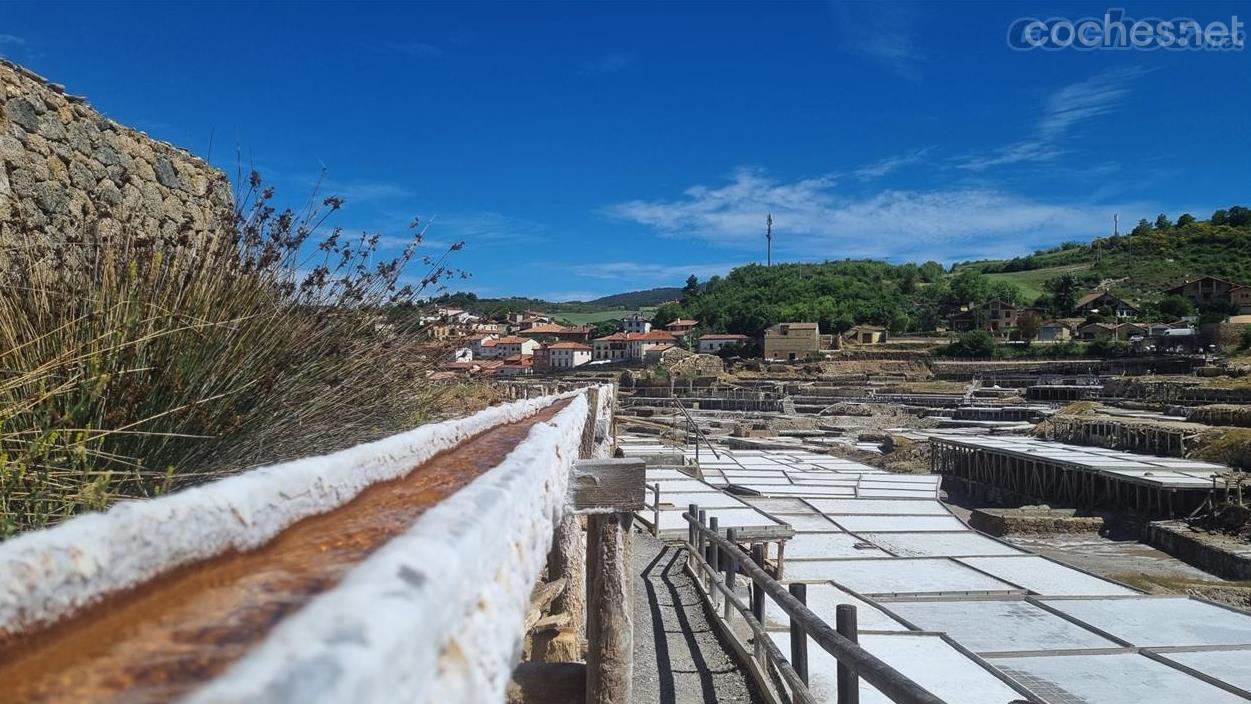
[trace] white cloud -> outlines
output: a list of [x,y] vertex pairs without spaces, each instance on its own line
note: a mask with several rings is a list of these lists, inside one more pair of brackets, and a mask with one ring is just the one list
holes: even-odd
[[693,274],[702,280],[715,275],[723,275],[733,268],[742,264],[742,262],[722,263],[707,263],[676,265],[659,264],[650,262],[618,261],[610,262],[579,264],[560,267],[574,274],[583,277],[610,280],[623,280],[654,283],[659,285],[678,286]]
[[837,45],[846,51],[862,56],[882,65],[895,74],[913,83],[919,83],[922,77],[921,66],[927,59],[916,43],[915,30],[918,20],[916,8],[901,3],[838,2],[832,5],[840,36]]
[[869,257],[899,260],[923,257],[951,261],[991,246],[1017,251],[1070,238],[1100,235],[1108,230],[1112,212],[1155,212],[1153,205],[1131,204],[1052,202],[1034,199],[987,187],[940,190],[886,190],[864,197],[848,197],[837,193],[830,179],[809,179],[790,182],[775,180],[758,171],[739,170],[728,183],[719,187],[694,186],[679,199],[655,201],[636,200],[616,205],[607,211],[613,216],[654,228],[663,234],[693,238],[736,249],[764,250],[764,220],[769,212],[774,218],[774,251],[785,256],[807,259],[820,258]]
[[1040,115],[1030,137],[1003,146],[988,153],[970,156],[959,161],[958,167],[974,171],[981,171],[992,167],[1020,163],[1053,161],[1067,152],[1064,143],[1074,129],[1082,123],[1107,114],[1115,110],[1131,92],[1133,81],[1146,73],[1144,69],[1132,67],[1103,72],[1084,81],[1068,85],[1053,93],[1044,100]]
[[883,177],[903,167],[918,163],[934,148],[926,146],[925,148],[887,158],[860,168],[855,171],[856,176],[863,180]]

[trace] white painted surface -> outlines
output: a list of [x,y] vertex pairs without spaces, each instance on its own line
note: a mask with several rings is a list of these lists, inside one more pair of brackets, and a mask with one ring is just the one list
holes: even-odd
[[1242,689],[1251,692],[1251,650],[1212,650],[1193,652],[1175,652],[1162,654],[1165,658]]
[[833,519],[844,529],[851,532],[914,532],[937,531],[968,531],[967,527],[957,519],[951,516],[840,516]]
[[1023,600],[984,600],[950,601],[929,601],[891,602],[884,604],[884,608],[910,622],[922,630],[946,633],[973,652],[1015,652],[1037,650],[1059,650],[1105,648],[1120,648],[1118,644]]
[[[1022,697],[988,670],[959,652],[936,636],[905,634],[863,634],[859,643],[867,650],[949,704],[1007,704]],[[810,689],[818,701],[833,703],[837,701],[837,671],[835,659],[809,638],[808,646]],[[889,700],[861,679],[860,704],[891,704]],[[790,632],[770,632],[771,637],[785,653],[790,653]]]
[[1018,591],[1015,587],[946,559],[921,559],[907,560],[896,558],[881,559],[858,559],[787,562],[784,572],[786,579],[798,581],[833,581],[859,594],[918,594],[956,592],[1005,592]]
[[1125,654],[991,658],[990,662],[1051,704],[1221,704],[1246,703],[1244,699],[1141,655]]
[[[858,628],[862,631],[907,631],[906,627],[873,604],[858,598],[831,584],[807,584],[807,606],[825,622],[832,625],[836,623],[836,607],[841,604],[854,605],[857,609]],[[769,629],[789,629],[789,616],[770,600],[766,606],[766,624]]]
[[1005,581],[1016,584],[1037,594],[1051,596],[1086,595],[1132,595],[1138,593],[1131,589],[1059,564],[1038,556],[1031,555],[1018,557],[981,557],[961,558],[959,561],[991,574]]
[[804,533],[795,535],[786,542],[785,553],[785,572],[790,575],[791,560],[847,557],[856,558],[889,557],[889,555],[866,541],[844,532],[833,533]]
[[1040,601],[1048,606],[1137,646],[1251,645],[1251,615],[1233,611],[1185,597],[1143,597],[1125,598],[1065,599],[1045,599]]
[[938,500],[906,498],[902,499],[814,499],[809,502],[819,510],[833,516],[846,515],[869,515],[873,514],[892,515],[933,515],[946,516],[950,514]]
[[960,532],[890,533],[857,533],[861,537],[883,549],[900,557],[950,557],[970,555],[1025,555],[1022,551],[972,531],[965,530]]

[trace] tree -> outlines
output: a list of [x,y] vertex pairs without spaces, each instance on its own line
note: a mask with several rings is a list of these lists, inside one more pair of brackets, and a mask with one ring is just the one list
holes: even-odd
[[950,291],[955,303],[962,305],[983,301],[987,298],[988,288],[985,278],[978,271],[971,269],[962,269],[950,282]]
[[1155,220],[1154,228],[1158,231],[1167,231],[1173,227],[1172,223],[1165,213],[1160,213]]
[[687,279],[682,292],[682,300],[685,302],[692,300],[698,296],[700,292],[700,287],[699,282],[696,276],[692,274]]
[[1017,323],[1017,331],[1020,338],[1027,346],[1038,336],[1042,323],[1041,317],[1036,313],[1032,311],[1028,311],[1019,316]]
[[1247,325],[1243,330],[1240,337],[1239,349],[1244,350],[1251,349],[1251,325]]
[[932,260],[924,262],[919,268],[920,274],[923,281],[927,283],[934,283],[938,281],[943,277],[945,270],[941,263]]
[[1210,218],[1211,225],[1224,225],[1228,224],[1228,211],[1223,209],[1219,209],[1214,211]]
[[1044,283],[1044,287],[1052,293],[1052,304],[1055,311],[1062,315],[1069,315],[1076,305],[1081,284],[1077,277],[1071,273],[1067,273],[1048,280]]
[[1179,227],[1183,227],[1191,225],[1196,222],[1196,218],[1189,213],[1183,213],[1178,219],[1176,225]]
[[1195,310],[1194,304],[1188,299],[1184,297],[1176,295],[1165,296],[1156,306],[1161,315],[1174,319],[1177,319],[1192,315]]
[[963,333],[949,348],[951,355],[962,357],[988,357],[993,356],[995,345],[994,337],[989,333],[983,330],[974,330]]
[[1145,235],[1151,232],[1152,227],[1150,222],[1145,219],[1140,219],[1138,223],[1131,232],[1132,235]]
[[1239,227],[1239,228],[1251,226],[1251,209],[1241,206],[1231,206],[1228,211],[1228,224],[1233,227]]

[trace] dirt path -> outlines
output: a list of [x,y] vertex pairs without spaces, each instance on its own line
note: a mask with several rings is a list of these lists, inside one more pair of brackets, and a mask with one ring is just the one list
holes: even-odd
[[140,704],[171,701],[217,675],[264,638],[274,624],[341,580],[347,571],[406,529],[427,509],[501,462],[535,424],[550,419],[568,403],[562,401],[523,421],[490,429],[427,461],[402,478],[374,485],[339,509],[298,522],[263,547],[247,553],[230,553],[200,564],[184,567],[131,591],[116,596],[44,632],[0,644],[0,700],[18,702],[102,702]]
[[635,662],[633,704],[714,704],[718,702],[752,704],[762,702],[749,677],[741,668],[708,620],[694,585],[683,570],[684,554],[671,545],[665,545],[648,534],[634,534],[633,559],[637,577],[634,596],[634,645]]

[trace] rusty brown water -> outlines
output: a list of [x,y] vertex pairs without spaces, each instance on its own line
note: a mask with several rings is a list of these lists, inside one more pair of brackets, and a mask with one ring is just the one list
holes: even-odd
[[212,678],[258,643],[278,621],[339,582],[347,571],[392,538],[408,529],[424,511],[502,461],[535,424],[550,419],[569,402],[561,401],[524,420],[487,430],[419,465],[405,477],[371,486],[349,503],[333,511],[299,521],[259,549],[244,553],[233,552],[173,571],[132,590],[114,596],[42,632],[14,637],[0,644],[0,702],[100,702],[138,704],[170,701]]

